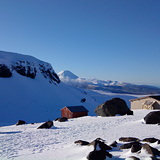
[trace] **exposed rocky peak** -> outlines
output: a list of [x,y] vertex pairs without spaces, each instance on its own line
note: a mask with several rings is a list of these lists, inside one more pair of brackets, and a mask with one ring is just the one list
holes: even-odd
[[38,75],[42,76],[47,79],[48,79],[49,83],[54,84],[60,83],[60,79],[59,78],[55,72],[50,64],[46,62],[41,61],[33,57],[29,56],[22,55],[14,53],[4,52],[0,52],[0,77],[7,78],[12,77],[15,73],[16,72],[21,75],[30,78],[35,79]]

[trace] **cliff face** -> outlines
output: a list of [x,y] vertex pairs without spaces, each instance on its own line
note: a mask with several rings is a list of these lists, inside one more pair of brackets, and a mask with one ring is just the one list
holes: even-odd
[[60,79],[59,78],[55,72],[50,64],[46,62],[41,61],[35,58],[30,56],[26,56],[14,53],[2,52],[1,50],[0,55],[0,77],[7,78],[14,76],[15,72],[23,76],[34,79],[37,77],[35,76],[41,75],[49,81],[49,83],[53,84],[57,84],[60,83]]

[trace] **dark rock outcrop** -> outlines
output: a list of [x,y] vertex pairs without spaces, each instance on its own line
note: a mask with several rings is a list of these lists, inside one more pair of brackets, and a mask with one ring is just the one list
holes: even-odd
[[[2,58],[2,61],[0,65],[0,77],[8,78],[15,74],[15,72],[16,72],[21,75],[27,77],[34,79],[35,79],[38,74],[40,75],[40,74],[50,82],[48,83],[55,84],[60,83],[60,80],[58,76],[55,72],[50,64],[46,62],[41,61],[35,58],[30,56],[26,56],[18,54],[15,54],[15,58],[11,53],[8,53],[5,55],[0,57],[0,61]],[[8,56],[6,55],[8,54]],[[7,62],[7,66],[6,64]],[[17,57],[19,58],[16,58]]]
[[9,67],[6,67],[8,66],[4,64],[0,64],[0,77],[7,78],[11,77],[12,76],[12,72],[10,71]]
[[160,111],[155,111],[148,113],[144,118],[145,122],[147,123],[145,124],[156,124],[160,123]]
[[16,72],[23,76],[29,77],[33,79],[36,77],[36,72],[37,72],[36,68],[33,63],[31,63],[27,61],[17,61],[17,63],[16,61],[12,67]]
[[27,123],[23,120],[19,120],[16,124],[17,125],[22,125]]
[[45,66],[44,63],[40,63],[42,64],[39,64],[39,69],[41,73],[42,73],[44,77],[48,79],[50,83],[56,83],[54,82],[60,83],[60,80],[58,76],[53,70],[50,64],[47,64],[47,67],[45,63]]
[[48,121],[44,123],[37,128],[38,129],[48,129],[52,127],[53,125],[53,121]]
[[128,109],[126,102],[122,99],[118,98],[114,98],[110,100],[109,100],[104,103],[100,105],[95,109],[95,113],[99,116],[114,116],[118,114],[121,115],[129,114],[130,116],[131,112],[129,108]]

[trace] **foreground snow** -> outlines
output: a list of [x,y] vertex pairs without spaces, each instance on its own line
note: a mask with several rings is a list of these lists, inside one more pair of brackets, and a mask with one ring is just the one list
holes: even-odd
[[[79,140],[85,140],[90,142],[99,137],[106,140],[106,143],[109,144],[121,137],[129,136],[136,137],[142,139],[150,137],[154,137],[160,139],[159,132],[160,126],[156,125],[148,125],[143,123],[143,119],[146,114],[151,111],[145,110],[138,110],[134,112],[134,116],[128,116],[106,117],[100,117],[92,116],[78,118],[74,119],[70,119],[66,122],[54,122],[54,127],[50,129],[36,129],[41,123],[32,124],[28,124],[20,126],[16,126],[14,125],[10,126],[0,127],[0,159],[3,160],[9,159],[24,160],[45,160],[43,159],[52,160],[85,160],[89,152],[93,150],[93,146],[81,146],[74,144],[74,141]],[[124,159],[129,156],[129,150],[119,151],[117,147],[112,151],[109,152],[114,155],[112,159]],[[142,159],[147,155],[144,153],[139,155],[138,156]],[[159,149],[160,149],[160,145],[153,144],[151,145]]]

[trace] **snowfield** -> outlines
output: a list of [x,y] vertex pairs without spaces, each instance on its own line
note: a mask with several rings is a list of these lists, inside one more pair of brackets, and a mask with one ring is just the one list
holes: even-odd
[[[65,122],[60,122],[54,121],[54,126],[50,129],[36,129],[42,123],[28,124],[18,126],[14,125],[0,127],[0,160],[12,159],[17,160],[74,160],[86,160],[86,156],[93,150],[93,146],[84,146],[76,145],[74,142],[78,140],[83,140],[91,142],[97,138],[101,138],[106,140],[106,144],[110,144],[116,140],[119,144],[122,143],[117,140],[121,137],[136,137],[140,139],[148,138],[153,137],[160,139],[159,130],[160,132],[160,125],[149,125],[145,124],[143,120],[144,116],[150,112],[152,112],[148,110],[135,110],[133,116],[124,116],[108,117],[104,117],[88,116],[79,118],[71,119]],[[116,159],[123,160],[131,155],[129,149],[121,150],[117,147],[110,151],[109,152],[113,155],[112,159]],[[134,154],[142,160],[150,156],[145,153],[145,151],[139,154]],[[160,150],[160,144],[152,143],[151,146],[155,147]]]

